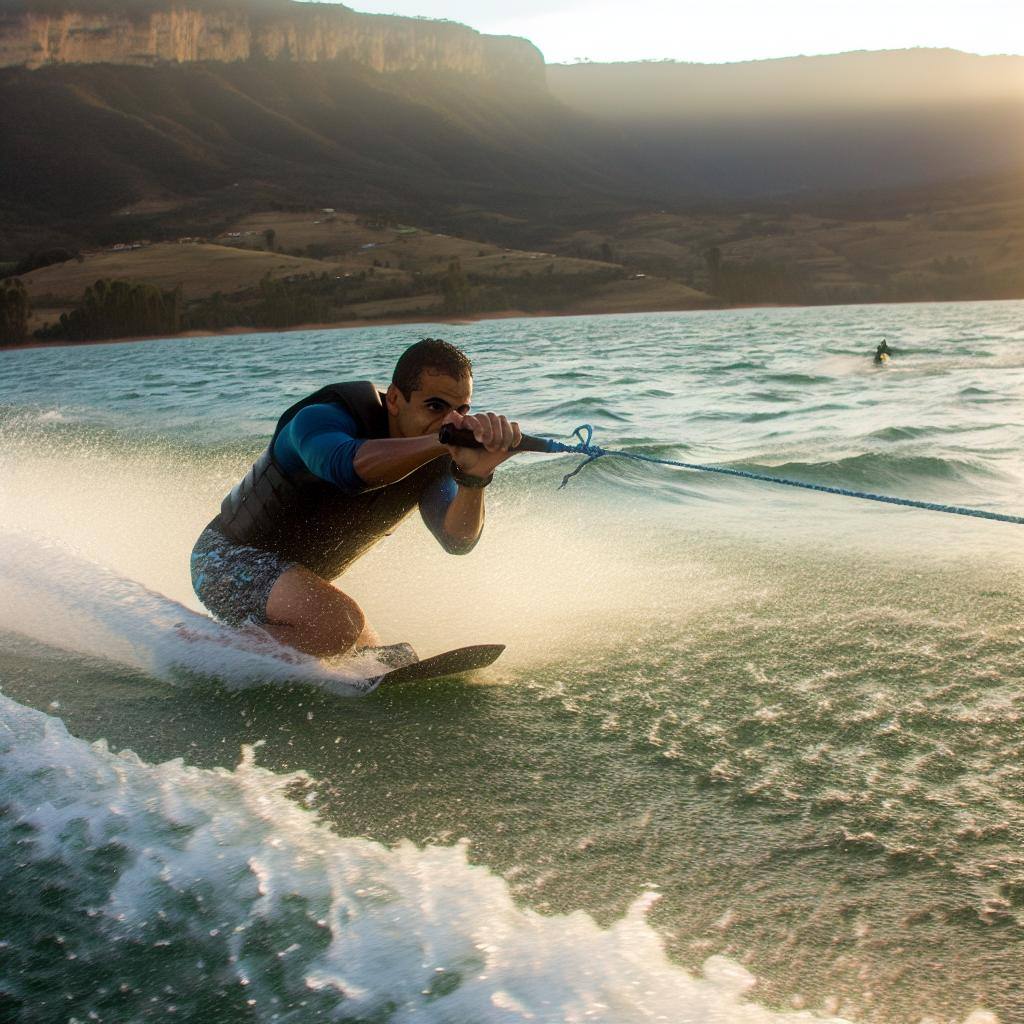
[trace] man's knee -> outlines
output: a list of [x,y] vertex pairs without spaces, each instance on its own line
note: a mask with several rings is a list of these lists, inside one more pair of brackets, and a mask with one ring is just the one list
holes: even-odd
[[366,624],[365,615],[355,601],[336,590],[334,594],[326,596],[310,618],[308,625],[310,629],[325,636],[338,635],[351,636],[351,644],[361,634]]
[[267,624],[284,626],[295,631],[306,647],[324,655],[344,652],[353,646],[365,627],[365,616],[355,601],[335,588],[329,583],[304,569],[296,568],[283,575],[271,592],[267,604]]

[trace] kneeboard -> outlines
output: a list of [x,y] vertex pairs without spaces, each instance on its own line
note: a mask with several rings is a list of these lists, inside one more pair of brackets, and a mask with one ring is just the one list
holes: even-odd
[[459,648],[374,675],[365,674],[359,658],[325,662],[282,645],[258,629],[234,629],[182,608],[187,617],[176,623],[173,631],[178,639],[186,642],[176,658],[173,652],[170,659],[181,667],[202,676],[225,680],[233,688],[272,683],[305,683],[341,696],[366,696],[380,686],[427,680],[469,672],[492,664],[506,648],[500,644],[478,645]]
[[504,644],[486,644],[459,648],[436,655],[390,671],[368,680],[372,687],[427,680],[460,674],[486,667],[494,663],[505,649]]

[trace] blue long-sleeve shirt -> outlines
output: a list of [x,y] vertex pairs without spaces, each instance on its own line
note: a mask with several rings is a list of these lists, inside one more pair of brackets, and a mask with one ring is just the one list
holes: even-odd
[[[305,469],[348,494],[357,494],[372,488],[356,473],[354,464],[356,453],[367,439],[356,436],[358,428],[355,419],[347,412],[334,404],[317,404],[303,408],[287,423],[274,442],[273,456],[285,473],[296,474]],[[450,539],[444,531],[444,519],[457,491],[457,484],[448,473],[426,489],[419,500],[419,509],[426,526],[446,551],[453,553],[467,553],[476,544]]]

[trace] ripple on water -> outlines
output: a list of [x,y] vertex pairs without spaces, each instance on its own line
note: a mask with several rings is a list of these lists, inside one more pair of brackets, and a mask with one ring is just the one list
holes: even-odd
[[[457,571],[462,614],[515,642],[492,687],[452,681],[348,709],[253,697],[242,707],[163,692],[152,677],[117,678],[74,662],[60,681],[52,662],[4,652],[4,690],[30,672],[25,699],[77,701],[83,736],[112,734],[187,760],[139,766],[57,735],[11,748],[18,762],[26,812],[54,825],[35,888],[20,875],[8,885],[33,940],[72,934],[62,949],[51,942],[37,990],[48,999],[77,969],[86,1014],[102,973],[126,972],[142,1015],[155,986],[201,977],[182,1000],[224,990],[248,999],[311,1000],[329,1016],[341,984],[352,986],[347,1012],[369,1018],[403,996],[423,1019],[489,1019],[497,987],[542,1020],[556,991],[579,1017],[605,1012],[585,995],[598,977],[609,1020],[632,1020],[631,993],[663,990],[665,962],[653,942],[694,973],[711,953],[741,957],[758,976],[760,1004],[830,1007],[873,1024],[960,1020],[982,1005],[1009,1021],[1024,1020],[1018,965],[1024,912],[1021,564],[1012,527],[885,511],[823,495],[805,505],[771,487],[600,459],[574,490],[554,490],[576,459],[516,460],[489,497],[490,522],[480,549],[456,567],[431,548],[419,522],[402,529],[353,581],[388,623],[437,639],[436,580]],[[600,444],[703,462],[769,466],[769,473],[971,504],[1010,501],[1022,481],[1020,303],[514,321],[451,326],[477,362],[480,407],[529,412],[531,433],[605,420]],[[329,379],[380,376],[403,345],[436,328],[406,327],[1,354],[7,511],[35,529],[131,565],[143,586],[188,590],[182,552],[262,445],[282,407]],[[315,769],[315,800],[343,833],[415,842],[393,849],[307,827],[276,786],[297,765]],[[193,759],[224,765],[240,735],[268,740],[260,756],[276,770],[197,771]],[[907,351],[895,373],[874,373],[863,356],[882,325]],[[622,916],[645,883],[663,893],[649,920]],[[985,359],[950,340],[983,319]],[[396,561],[409,585],[400,608],[383,582]],[[470,854],[429,851],[439,835],[471,838]],[[25,863],[31,840],[18,833],[0,869]],[[538,918],[525,910],[585,911],[599,918]],[[61,578],[31,564],[29,577],[52,591]],[[502,934],[480,953],[479,929],[496,921]],[[118,683],[122,698],[109,716],[98,697]],[[169,387],[191,373],[209,383],[196,390]],[[667,1020],[692,1007],[673,990]],[[33,604],[0,601],[5,614],[33,612]],[[456,951],[424,969],[423,950]],[[743,417],[785,411],[769,428]],[[83,588],[74,605],[84,615],[95,592]],[[132,502],[110,503],[110,479]],[[39,422],[52,409],[69,421]]]

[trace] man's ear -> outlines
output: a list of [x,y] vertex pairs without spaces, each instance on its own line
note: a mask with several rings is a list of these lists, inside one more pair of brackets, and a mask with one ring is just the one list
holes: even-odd
[[388,388],[385,395],[385,402],[388,413],[392,416],[397,416],[399,407],[398,404],[400,393],[396,385],[392,382]]

